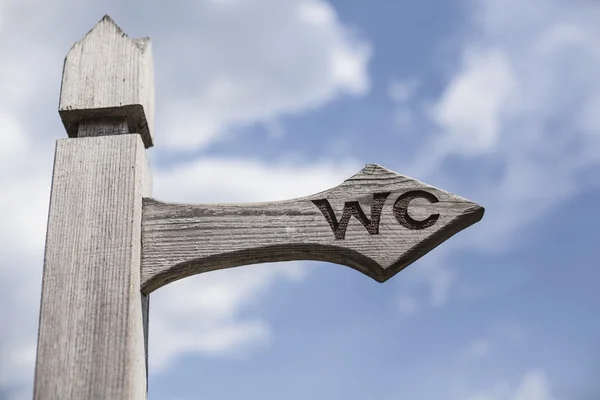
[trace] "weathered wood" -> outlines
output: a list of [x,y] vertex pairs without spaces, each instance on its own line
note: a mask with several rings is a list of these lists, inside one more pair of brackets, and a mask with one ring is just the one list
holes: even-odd
[[335,188],[309,197],[279,202],[236,205],[191,205],[162,203],[152,199],[144,199],[142,225],[142,291],[147,294],[172,281],[206,271],[264,262],[299,260],[318,260],[347,265],[381,282],[386,280],[455,234],[481,219],[485,211],[482,207],[465,199],[388,170],[377,165],[367,165],[364,169]]
[[83,39],[75,44],[65,59],[59,111],[70,139],[59,140],[57,144],[47,232],[34,389],[34,399],[146,399],[147,390],[148,296],[141,293],[140,277],[142,198],[151,195],[151,178],[145,148],[151,146],[154,99],[151,47],[148,39],[130,40],[109,17],[104,17]]
[[138,133],[118,136],[80,138],[59,140],[57,144],[47,233],[34,394],[34,399],[145,399],[147,391],[145,330],[144,323],[147,318],[147,298],[140,292],[140,269],[142,197],[150,194],[150,173],[143,143]]
[[79,123],[77,137],[93,137],[104,136],[119,135],[131,133],[136,133],[134,132],[130,132],[127,122],[125,118],[118,118],[110,117],[108,118],[100,118],[91,121],[87,120],[82,121]]
[[125,118],[130,131],[141,135],[146,147],[151,147],[153,143],[154,97],[152,50],[149,38],[135,39],[130,38],[106,15],[81,41],[75,43],[65,58],[60,96],[59,113],[69,137],[77,137],[79,123],[86,120],[96,121],[100,118]]

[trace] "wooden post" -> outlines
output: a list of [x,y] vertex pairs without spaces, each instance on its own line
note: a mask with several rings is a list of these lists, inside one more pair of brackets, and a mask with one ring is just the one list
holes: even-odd
[[153,90],[153,75],[150,43],[148,39],[132,40],[121,31],[110,18],[104,17],[83,39],[75,44],[65,59],[59,109],[60,115],[70,138],[57,141],[47,232],[34,389],[34,399],[145,399],[147,392],[147,324],[148,298],[140,293],[140,278],[142,198],[151,194],[151,179],[145,148],[152,146]]

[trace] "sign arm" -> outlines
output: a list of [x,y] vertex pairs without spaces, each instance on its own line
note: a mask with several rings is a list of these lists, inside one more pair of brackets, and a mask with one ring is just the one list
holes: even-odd
[[458,232],[480,220],[483,215],[483,208],[467,200],[393,172],[373,163],[337,187],[315,195],[292,200],[268,203],[220,205],[193,205],[164,203],[151,199],[144,199],[142,221],[142,292],[149,293],[170,282],[199,273],[257,263],[299,260],[324,261],[348,266],[378,281],[383,282]]

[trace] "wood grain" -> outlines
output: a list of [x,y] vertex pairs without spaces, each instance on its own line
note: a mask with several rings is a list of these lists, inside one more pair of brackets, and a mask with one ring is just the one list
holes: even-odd
[[127,134],[130,133],[126,118],[121,118],[110,117],[106,118],[99,118],[95,120],[84,120],[79,123],[77,137],[90,137],[107,136]]
[[145,399],[147,391],[146,364],[146,341],[147,299],[140,290],[141,225],[142,197],[150,195],[150,173],[142,140],[138,133],[117,136],[91,137],[58,140],[57,144],[46,242],[34,393],[34,399]]
[[100,118],[114,117],[126,119],[130,131],[141,135],[146,147],[151,147],[153,143],[154,101],[154,78],[151,41],[147,38],[131,39],[118,27],[110,17],[105,16],[83,39],[75,43],[65,58],[60,96],[59,113],[70,138],[78,137],[78,126],[81,121],[89,120],[96,121]]
[[201,272],[265,262],[299,260],[315,260],[331,262],[351,267],[378,281],[383,282],[455,234],[481,219],[485,211],[482,207],[468,200],[393,172],[372,163],[336,188],[312,196],[286,201],[269,203],[218,205],[193,205],[164,203],[151,199],[144,199],[142,223],[142,291],[147,294],[168,283]]

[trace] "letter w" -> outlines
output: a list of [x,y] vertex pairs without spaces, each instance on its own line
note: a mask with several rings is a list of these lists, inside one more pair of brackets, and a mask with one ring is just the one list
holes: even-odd
[[379,226],[382,208],[390,192],[384,193],[374,193],[371,208],[371,219],[367,218],[358,201],[350,201],[345,203],[342,215],[339,222],[328,200],[327,199],[313,200],[313,202],[320,210],[329,224],[333,232],[336,239],[344,239],[351,215],[358,219],[370,234],[379,234]]

